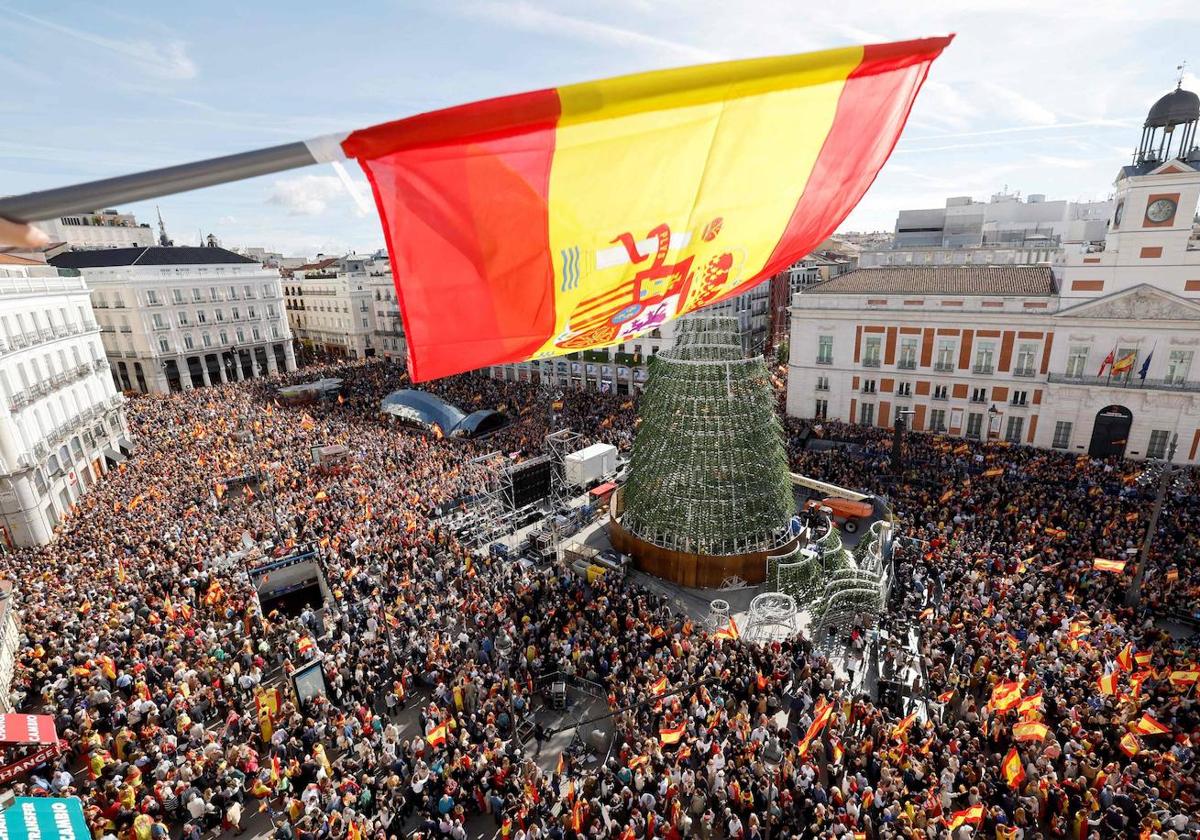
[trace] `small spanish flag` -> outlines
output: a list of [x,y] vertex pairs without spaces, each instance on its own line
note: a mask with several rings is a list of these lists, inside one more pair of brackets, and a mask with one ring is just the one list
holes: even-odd
[[918,713],[914,711],[897,723],[893,728],[891,734],[892,738],[898,739],[904,736],[915,721]]
[[949,702],[952,698],[954,693],[954,689],[950,689],[942,693],[937,696],[937,702],[944,704]]
[[1119,745],[1123,753],[1131,758],[1138,754],[1141,750],[1141,746],[1139,741],[1133,734],[1126,732],[1121,737],[1119,741]]
[[659,731],[660,739],[663,745],[669,745],[677,743],[683,736],[685,729],[685,724],[681,722],[674,726],[661,728]]
[[740,638],[740,633],[732,615],[728,617],[728,622],[726,626],[716,631],[713,638],[721,640],[736,640]]
[[1021,686],[1019,682],[1010,681],[997,684],[994,688],[988,704],[996,711],[1006,711],[1017,705],[1021,698]]
[[425,736],[429,745],[436,748],[445,744],[447,739],[449,728],[448,722],[444,722],[430,729]]
[[661,696],[666,693],[669,685],[668,679],[666,676],[662,676],[651,685],[651,690],[654,695]]
[[1000,467],[994,467],[986,470],[980,475],[985,478],[1002,476],[1004,473],[1004,469]]
[[1026,776],[1021,759],[1016,747],[1012,747],[1006,755],[1002,763],[1002,771],[1005,779],[1009,786],[1015,789],[1019,789]]
[[1106,696],[1111,696],[1116,693],[1118,681],[1118,674],[1114,671],[1113,673],[1105,674],[1098,678],[1099,691]]
[[1143,716],[1133,725],[1137,732],[1143,735],[1170,735],[1171,729],[1157,721],[1148,713],[1144,713]]
[[565,761],[564,754],[560,752],[556,765],[555,770],[555,774],[562,774],[565,768]]
[[1120,560],[1113,560],[1097,557],[1093,559],[1093,569],[1097,571],[1111,572],[1119,574],[1123,572],[1126,565],[1126,561]]
[[1018,704],[1017,709],[1019,714],[1024,715],[1028,714],[1042,708],[1043,704],[1043,692],[1039,691],[1034,694],[1024,698]]
[[300,638],[297,643],[297,649],[300,654],[304,655],[315,648],[315,641],[310,637],[306,635]]
[[1200,669],[1194,668],[1188,668],[1190,669],[1176,670],[1169,672],[1168,678],[1172,686],[1177,690],[1185,690],[1200,679]]
[[1142,666],[1146,666],[1150,664],[1153,658],[1153,651],[1139,651],[1134,654],[1134,659],[1136,663]]
[[1018,742],[1039,741],[1044,741],[1049,732],[1049,727],[1037,721],[1024,721],[1013,726],[1013,734],[1014,740]]
[[1133,665],[1133,647],[1132,643],[1128,643],[1118,655],[1116,659],[1116,664],[1121,670],[1132,671]]
[[1172,566],[1166,573],[1165,578],[1168,582],[1173,583],[1178,581],[1180,574],[1178,568]]
[[981,804],[977,804],[966,809],[958,811],[952,813],[949,825],[949,829],[952,833],[962,826],[969,823],[977,826],[982,820],[984,816],[984,806]]

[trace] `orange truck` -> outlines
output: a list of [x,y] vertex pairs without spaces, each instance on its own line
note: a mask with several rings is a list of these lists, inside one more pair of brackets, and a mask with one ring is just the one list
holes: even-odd
[[836,497],[829,497],[822,500],[811,499],[805,505],[806,510],[829,508],[831,512],[831,518],[845,533],[855,533],[859,527],[868,523],[873,515],[875,509],[869,501],[857,501]]

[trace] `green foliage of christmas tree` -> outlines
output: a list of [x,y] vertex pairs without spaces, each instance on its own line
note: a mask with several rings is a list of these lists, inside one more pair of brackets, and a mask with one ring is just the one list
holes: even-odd
[[762,357],[744,358],[736,318],[699,315],[681,319],[675,348],[652,359],[646,390],[640,402],[638,430],[625,489],[624,526],[644,540],[671,549],[711,555],[740,554],[774,548],[787,541],[787,529],[795,507],[787,460],[767,369]]

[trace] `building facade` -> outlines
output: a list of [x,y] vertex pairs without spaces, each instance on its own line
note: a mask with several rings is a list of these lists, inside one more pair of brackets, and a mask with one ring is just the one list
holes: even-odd
[[73,249],[148,247],[156,243],[156,235],[149,225],[138,223],[132,214],[122,214],[112,208],[88,213],[73,214],[46,221],[38,222],[33,225],[49,235],[52,243],[59,243]]
[[986,203],[962,196],[948,198],[943,208],[901,210],[898,216],[892,241],[864,247],[859,255],[859,267],[952,265],[1035,265],[1052,263],[1068,243],[1092,242],[1102,239],[1113,210],[1112,200],[1091,202],[1047,201],[1044,195],[1032,194],[1024,198],[1006,191],[992,195]]
[[1152,108],[1134,162],[1117,173],[1112,213],[1101,239],[1064,248],[1051,266],[935,265],[864,268],[820,284],[793,298],[787,411],[795,416],[825,418],[891,428],[898,412],[905,412],[910,428],[972,438],[995,439],[1098,456],[1173,457],[1177,462],[1200,463],[1200,308],[1200,229],[1195,220],[1200,187],[1200,151],[1195,145],[1200,103],[1195,95],[1178,89]]
[[71,511],[82,495],[130,453],[131,445],[123,409],[124,399],[115,389],[98,325],[93,316],[89,290],[77,272],[67,271],[15,257],[0,255],[0,452],[0,541],[8,546],[45,544],[53,538],[55,526]]
[[407,361],[406,344],[403,322],[399,306],[399,301],[390,265],[385,252],[377,256],[369,274],[369,282],[375,317],[375,343],[378,354],[387,359],[403,363]]
[[371,282],[373,273],[388,270],[386,259],[378,267],[376,257],[351,254],[343,257],[325,257],[321,254],[315,261],[285,271],[284,294],[287,317],[302,357],[310,353],[320,357],[360,359],[375,356],[375,309]]
[[66,252],[50,259],[56,267],[78,271],[93,291],[92,304],[116,382],[122,390],[164,393],[259,377],[295,369],[296,361],[285,311],[279,273],[221,247],[154,247]]

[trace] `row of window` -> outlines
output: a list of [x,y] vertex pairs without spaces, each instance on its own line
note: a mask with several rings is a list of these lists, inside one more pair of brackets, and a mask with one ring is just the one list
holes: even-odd
[[[201,287],[191,287],[190,293],[180,288],[171,288],[169,300],[177,306],[189,303],[220,302],[227,300],[253,300],[256,296],[253,285],[248,284],[240,286],[231,285],[225,288],[227,293],[217,286],[207,287],[207,296]],[[105,290],[97,289],[93,296],[93,305],[97,308],[123,308],[127,305],[121,291],[111,290],[111,302]],[[146,306],[161,306],[168,300],[163,293],[156,289],[148,289],[145,293],[144,301]],[[275,288],[273,283],[262,283],[261,288],[261,298],[270,299],[275,296]],[[205,271],[200,268],[199,273]]]
[[[1170,430],[1151,430],[1145,456],[1152,458],[1166,458],[1171,434]],[[1019,415],[1008,415],[1003,433],[1003,440],[1016,444],[1023,443],[1022,437],[1026,418]],[[1073,425],[1072,421],[1056,421],[1051,446],[1056,449],[1069,449],[1072,437]],[[964,436],[969,439],[981,439],[985,415],[981,412],[968,412]],[[937,432],[947,432],[945,409],[930,409],[927,430]],[[861,403],[858,421],[861,425],[875,425],[875,405],[871,403]],[[828,399],[816,398],[813,417],[820,419],[828,419]]]
[[[164,329],[170,326],[169,322],[162,313],[155,312],[152,317],[154,329]],[[190,313],[186,310],[179,310],[177,314],[178,325],[186,327],[192,325]],[[195,319],[197,324],[205,324],[209,322],[207,310],[197,309],[195,313]],[[216,323],[221,323],[226,321],[224,309],[217,308],[212,311]],[[252,305],[246,308],[246,319],[251,320],[258,318],[258,310]],[[242,311],[240,307],[235,306],[231,308],[231,320],[238,321],[242,319]],[[277,311],[273,304],[268,304],[266,308],[266,314],[269,319],[276,319]]]
[[[218,334],[219,344],[215,345],[211,334],[206,332],[201,334],[201,347],[206,348],[228,345],[230,341],[228,332],[222,329]],[[191,333],[185,333],[182,338],[184,349],[189,350],[197,349],[194,337]],[[169,338],[161,337],[158,342],[160,352],[169,354],[173,352]],[[253,326],[251,330],[251,342],[258,342],[263,340],[262,333],[258,326]],[[271,324],[271,340],[279,340],[282,336],[280,328],[277,324]],[[246,334],[244,329],[239,327],[236,331],[237,344],[246,344]]]
[[[1009,404],[1015,406],[1025,406],[1029,404],[1030,395],[1028,390],[1018,390],[1010,391]],[[932,387],[931,398],[935,400],[948,400],[950,396],[949,385],[935,383]],[[988,403],[988,389],[984,387],[973,387],[969,402],[976,403]],[[905,397],[912,397],[912,383],[906,381],[896,382],[894,392],[896,396]],[[860,392],[864,394],[877,394],[877,381],[873,379],[863,379],[860,384]],[[817,377],[815,389],[819,391],[829,391],[829,377],[821,375]]]
[[59,307],[55,310],[48,307],[44,309],[28,309],[25,313],[19,312],[0,315],[0,336],[19,336],[28,333],[41,334],[48,331],[52,335],[56,329],[70,328],[77,324],[88,324],[92,319],[83,305],[75,305],[74,310],[74,319],[68,315],[68,307]]
[[[1139,348],[1117,346],[1106,352],[1094,376],[1108,376],[1113,380],[1126,382],[1139,373],[1142,361]],[[1193,350],[1172,349],[1168,354],[1164,380],[1168,384],[1183,384],[1187,379],[1194,356]],[[1033,376],[1037,368],[1039,343],[1022,342],[1017,345],[1012,372],[1014,376]],[[994,373],[997,349],[995,341],[979,340],[974,343],[973,373],[984,375]],[[1092,348],[1088,345],[1072,345],[1069,349],[1065,373],[1067,377],[1082,378],[1089,375],[1089,360]],[[958,340],[954,338],[940,338],[937,343],[934,369],[941,371],[952,371],[957,368]],[[901,336],[895,366],[900,369],[917,369],[919,338]],[[882,362],[883,336],[873,335],[864,337],[860,361],[863,367],[879,367]],[[823,335],[818,337],[816,364],[833,365],[833,335]],[[1110,367],[1113,362],[1131,358],[1133,364],[1123,364],[1122,369],[1114,374]]]

